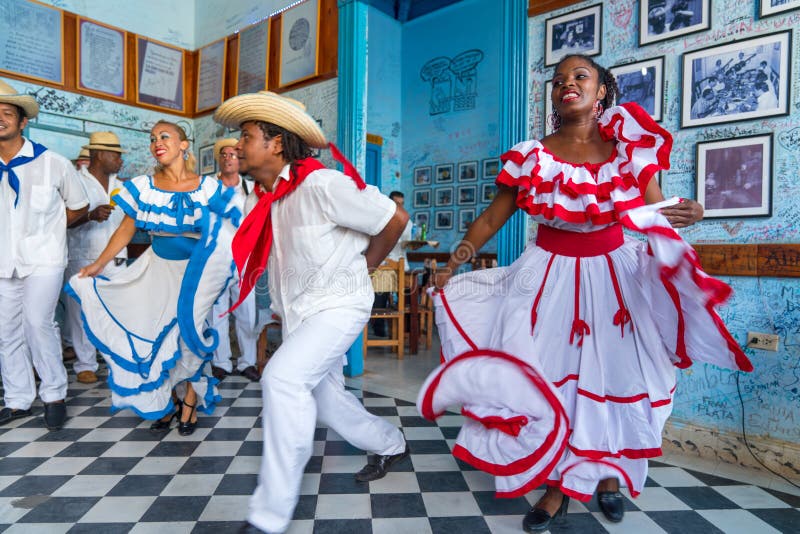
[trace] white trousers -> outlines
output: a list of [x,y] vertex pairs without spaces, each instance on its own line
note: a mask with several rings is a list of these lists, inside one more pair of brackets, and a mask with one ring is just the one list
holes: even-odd
[[362,330],[369,317],[369,312],[335,309],[321,312],[303,321],[297,329],[285,336],[281,345],[269,361],[261,378],[263,401],[263,454],[258,486],[250,501],[249,523],[268,532],[284,532],[288,527],[298,500],[303,471],[312,454],[315,427],[317,419],[357,448],[382,455],[397,454],[405,449],[405,440],[400,430],[380,417],[370,414],[353,395],[345,390],[342,369],[343,356]]
[[35,399],[36,393],[33,368],[38,372],[40,379],[39,395],[43,402],[49,403],[65,399],[67,391],[67,375],[62,359],[61,341],[54,317],[56,307],[63,280],[63,270],[52,273],[28,276],[24,278],[0,278],[0,370],[5,391],[4,400],[7,407],[14,409],[29,409]]
[[[238,344],[241,353],[237,364],[237,370],[242,371],[248,367],[256,365],[256,347],[259,331],[256,326],[257,318],[255,295],[254,290],[245,299],[237,309],[232,312]],[[222,316],[239,297],[239,289],[238,282],[234,279],[222,293],[212,309],[209,322],[217,331],[219,335],[219,344],[217,349],[214,353],[213,366],[223,368],[228,372],[232,372],[231,351],[229,332],[229,315]]]

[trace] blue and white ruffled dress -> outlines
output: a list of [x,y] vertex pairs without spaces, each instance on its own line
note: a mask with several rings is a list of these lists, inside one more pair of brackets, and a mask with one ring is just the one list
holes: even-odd
[[235,267],[232,260],[231,243],[242,214],[232,202],[233,190],[226,191],[216,179],[204,177],[196,191],[174,192],[156,188],[150,176],[139,176],[125,183],[122,191],[112,198],[127,215],[134,219],[137,228],[149,232],[153,237],[153,244],[134,263],[111,278],[70,278],[65,290],[80,302],[84,327],[90,339],[102,354],[109,368],[108,382],[112,393],[112,412],[127,408],[147,419],[159,418],[175,410],[171,392],[176,387],[180,398],[184,396],[186,382],[190,382],[198,397],[198,409],[210,414],[219,398],[215,385],[219,381],[203,373],[218,343],[217,331],[208,326],[207,319],[212,306],[234,275]]

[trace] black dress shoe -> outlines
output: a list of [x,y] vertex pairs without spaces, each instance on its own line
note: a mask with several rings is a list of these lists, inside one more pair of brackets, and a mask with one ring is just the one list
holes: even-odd
[[66,406],[64,401],[56,401],[58,402],[46,403],[44,405],[44,420],[46,425],[49,430],[54,431],[61,430],[66,419]]
[[604,516],[611,522],[619,522],[623,520],[625,510],[623,496],[619,491],[609,492],[602,492],[598,491],[597,494],[598,505]]
[[405,450],[400,453],[392,455],[376,455],[370,458],[369,463],[357,473],[355,475],[355,479],[360,482],[367,482],[379,479],[384,477],[392,465],[404,459],[409,456],[410,451],[407,443]]
[[245,377],[254,382],[260,381],[260,376],[255,366],[249,366],[240,372],[241,375]]
[[213,366],[211,368],[213,377],[221,381],[230,374],[229,372],[222,368],[211,365]]
[[22,418],[31,416],[33,412],[29,409],[12,409],[5,406],[0,412],[0,426],[8,423],[14,420]]
[[558,518],[566,516],[569,501],[569,497],[564,494],[561,505],[552,517],[546,510],[534,507],[526,514],[523,520],[522,527],[525,532],[536,532],[548,530],[553,522]]

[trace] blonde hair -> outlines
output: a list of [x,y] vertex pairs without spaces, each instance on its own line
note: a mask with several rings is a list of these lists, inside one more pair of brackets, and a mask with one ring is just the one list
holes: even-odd
[[[175,129],[178,133],[180,140],[189,143],[189,140],[185,131],[181,126],[175,123],[163,119],[158,121],[154,124],[153,129],[159,125],[165,125],[170,126]],[[194,155],[190,150],[191,146],[188,146],[184,153],[188,156],[184,160],[185,170],[192,173],[195,173],[196,167],[196,159]],[[159,162],[156,165],[156,170],[163,171],[163,167]]]

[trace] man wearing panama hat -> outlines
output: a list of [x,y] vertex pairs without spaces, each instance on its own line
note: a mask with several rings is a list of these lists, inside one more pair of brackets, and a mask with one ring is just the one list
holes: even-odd
[[[240,301],[244,299],[267,264],[272,309],[282,318],[283,341],[265,368],[261,379],[264,407],[262,412],[264,448],[258,486],[250,502],[250,511],[244,531],[283,532],[288,528],[299,494],[303,470],[312,453],[317,418],[356,447],[377,454],[355,477],[360,483],[381,478],[392,465],[410,454],[401,431],[381,418],[367,412],[355,397],[345,391],[342,367],[344,353],[356,339],[369,318],[374,295],[367,270],[377,268],[400,237],[408,219],[407,213],[374,187],[365,185],[352,165],[326,140],[322,130],[300,102],[269,92],[239,95],[221,104],[213,118],[219,123],[242,131],[237,147],[241,172],[248,174],[259,184],[254,189],[258,199],[233,240],[233,252],[242,280]],[[330,147],[333,156],[344,165],[345,173],[328,169],[311,157],[311,149]]]
[[[116,134],[112,132],[94,132],[90,134],[89,144],[81,147],[89,152],[90,166],[81,168],[79,172],[89,201],[89,212],[71,225],[67,232],[68,240],[69,259],[65,275],[67,281],[84,266],[92,263],[97,259],[124,218],[124,212],[113,207],[110,197],[123,186],[116,176],[123,163],[121,154],[125,153]],[[88,338],[82,324],[80,303],[72,298],[65,298],[66,315],[65,328],[77,358],[73,368],[80,383],[96,383],[98,365],[95,347]],[[124,247],[117,255],[114,262],[108,263],[102,275],[109,277],[122,268],[127,257],[127,252]]]
[[55,430],[62,428],[66,415],[64,400],[67,390],[67,376],[62,360],[60,339],[54,316],[67,262],[66,227],[86,214],[88,202],[79,177],[69,160],[22,136],[28,120],[38,115],[38,105],[32,96],[20,94],[7,83],[0,81],[0,248],[3,252],[0,256],[0,370],[2,374],[5,407],[0,412],[0,425],[31,414],[30,408],[37,393],[34,378],[34,367],[41,380],[38,392],[44,404],[44,419],[48,429]]

